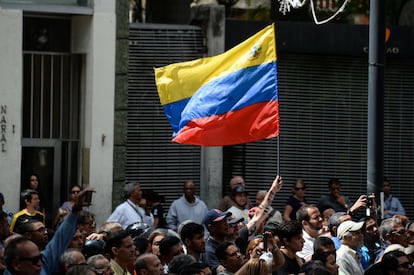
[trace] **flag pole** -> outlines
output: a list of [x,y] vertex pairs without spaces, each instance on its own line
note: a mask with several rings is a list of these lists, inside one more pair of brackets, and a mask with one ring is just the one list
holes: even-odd
[[[277,137],[277,174],[278,175],[280,176],[280,107],[279,110],[279,130],[278,128],[279,133]],[[272,24],[273,28],[273,32],[275,36],[274,39],[274,47],[275,51],[277,52],[276,41],[276,27],[275,23]],[[278,83],[277,73],[275,76],[276,79],[276,83]],[[277,90],[278,96],[279,99],[279,90]],[[276,54],[277,57],[277,53],[276,52]]]
[[384,117],[383,113],[384,107],[384,78],[385,56],[385,25],[386,5],[385,0],[370,0],[369,40],[368,73],[368,123],[367,146],[367,193],[374,193],[378,199],[383,182],[383,149],[384,125],[383,127]]
[[277,175],[280,175],[280,133],[277,137]]

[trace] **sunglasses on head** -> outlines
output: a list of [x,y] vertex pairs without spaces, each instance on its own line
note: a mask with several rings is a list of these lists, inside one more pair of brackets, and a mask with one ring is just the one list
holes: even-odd
[[403,229],[402,229],[398,231],[393,231],[392,234],[402,235],[406,233],[407,232]]
[[19,258],[19,261],[29,261],[34,265],[38,263],[40,260],[41,262],[42,256],[40,255],[36,255],[38,256],[31,257]]

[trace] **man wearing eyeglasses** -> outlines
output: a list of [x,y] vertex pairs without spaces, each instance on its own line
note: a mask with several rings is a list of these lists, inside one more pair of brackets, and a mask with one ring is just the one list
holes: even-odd
[[47,229],[43,223],[38,221],[29,221],[24,224],[20,225],[16,230],[16,232],[24,236],[33,242],[42,250],[45,248],[49,240],[48,239],[48,233]]
[[4,273],[6,275],[10,274],[17,275],[36,275],[41,274],[42,263],[41,259],[42,257],[40,253],[39,249],[36,244],[26,238],[21,236],[14,239],[10,241],[6,247],[4,256],[7,268]]
[[113,275],[114,273],[114,271],[111,266],[109,261],[106,257],[101,254],[97,254],[88,258],[87,263],[87,264],[95,269],[97,273],[97,275]]
[[[64,220],[55,233],[53,238],[48,243],[46,239],[46,230],[44,224],[41,222],[33,223],[25,229],[28,231],[21,231],[26,240],[30,236],[33,240],[29,242],[37,246],[37,251],[41,249],[39,263],[41,258],[40,270],[40,274],[45,275],[50,275],[55,271],[59,263],[59,258],[68,246],[77,229],[77,222],[79,215],[79,213],[82,209],[84,198],[82,193],[77,203],[73,206],[72,211]],[[15,273],[11,273],[6,270],[5,274],[17,274]],[[39,243],[39,247],[33,242],[35,240]],[[48,244],[44,246],[41,238],[43,238],[43,242]],[[21,273],[25,275],[30,273]]]
[[385,250],[389,245],[394,244],[398,244],[403,246],[407,248],[409,239],[404,226],[400,218],[393,217],[393,218],[384,219],[381,224],[379,230],[381,241],[381,251],[379,254],[378,258],[381,258]]

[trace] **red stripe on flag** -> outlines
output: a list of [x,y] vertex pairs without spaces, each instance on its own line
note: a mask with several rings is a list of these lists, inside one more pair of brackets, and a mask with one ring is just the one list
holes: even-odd
[[278,101],[269,101],[248,106],[240,110],[219,115],[192,120],[173,138],[173,142],[206,146],[218,146],[240,144],[278,136],[279,132],[279,105]]

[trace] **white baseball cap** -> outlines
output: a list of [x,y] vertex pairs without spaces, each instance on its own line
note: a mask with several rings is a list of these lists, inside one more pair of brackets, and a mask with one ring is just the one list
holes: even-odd
[[354,232],[359,230],[364,226],[364,222],[358,222],[348,221],[344,221],[338,226],[337,233],[337,237],[340,239],[342,239],[344,235],[345,235],[349,232]]

